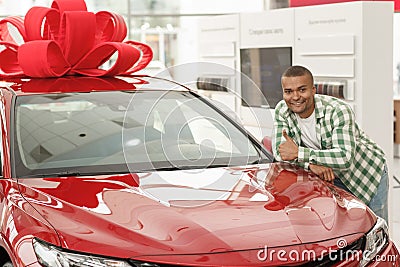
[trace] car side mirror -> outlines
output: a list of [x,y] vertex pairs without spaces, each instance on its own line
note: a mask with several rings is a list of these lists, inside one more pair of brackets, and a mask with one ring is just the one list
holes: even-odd
[[266,136],[262,139],[262,143],[265,149],[267,150],[272,154],[273,154],[272,145],[272,141],[271,137],[267,136]]

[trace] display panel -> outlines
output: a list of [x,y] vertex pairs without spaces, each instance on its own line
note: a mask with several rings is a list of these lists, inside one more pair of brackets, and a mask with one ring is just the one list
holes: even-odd
[[275,108],[276,104],[282,99],[281,76],[284,71],[290,66],[292,65],[292,47],[276,47],[274,48],[248,48],[240,50],[241,68],[242,74],[247,75],[251,80],[247,79],[242,76],[241,83],[242,106]]

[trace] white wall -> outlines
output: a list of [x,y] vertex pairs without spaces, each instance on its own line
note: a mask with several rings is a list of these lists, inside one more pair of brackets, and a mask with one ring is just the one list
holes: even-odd
[[[25,15],[25,14],[33,4],[33,0],[2,0],[0,2],[0,16],[19,15]],[[17,5],[16,3],[18,1]]]
[[[180,7],[180,14],[220,14],[263,11],[265,7],[264,0],[249,0],[245,1],[241,0],[206,0],[202,1],[196,0],[181,0]],[[197,17],[183,16],[180,21],[180,27],[177,42],[179,49],[178,57],[176,61],[176,65],[184,64],[191,62],[198,61],[200,57],[198,44],[200,43],[198,32],[199,26],[199,20],[205,17],[195,16]],[[223,35],[221,35],[220,39],[223,39]]]
[[200,14],[198,13],[209,14],[224,14],[229,13],[252,12],[260,11],[264,10],[264,0],[245,0],[247,1],[239,0],[201,0],[203,1],[195,0],[181,0],[180,6],[181,8],[181,13],[193,13]]

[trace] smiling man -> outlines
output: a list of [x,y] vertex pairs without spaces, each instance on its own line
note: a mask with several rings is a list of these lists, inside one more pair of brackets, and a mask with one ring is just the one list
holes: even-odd
[[288,161],[310,170],[325,181],[331,182],[355,195],[362,200],[379,216],[387,220],[388,216],[387,202],[388,184],[388,177],[384,153],[381,148],[364,133],[357,124],[352,109],[343,101],[330,96],[316,94],[312,73],[307,68],[300,66],[291,66],[282,75],[281,82],[283,90],[283,100],[276,105],[273,142],[273,151],[275,158],[279,161]]

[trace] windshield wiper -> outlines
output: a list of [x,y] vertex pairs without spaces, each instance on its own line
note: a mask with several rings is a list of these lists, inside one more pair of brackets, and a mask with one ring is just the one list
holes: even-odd
[[162,171],[168,171],[183,170],[202,169],[214,168],[223,167],[229,167],[229,164],[214,164],[210,165],[192,165],[172,166],[165,166],[155,167],[151,169],[146,169],[136,171],[138,172],[143,172]]
[[50,173],[43,173],[27,175],[22,176],[21,178],[39,178],[60,177],[64,177],[85,176],[90,176],[109,175],[113,175],[130,173],[130,171],[128,170],[122,170],[118,171],[105,171],[89,172],[69,171],[65,171]]
[[[76,171],[61,171],[63,172],[48,173],[34,174],[25,176],[24,178],[39,178],[56,177],[67,177],[78,176],[82,176],[82,174],[80,172]],[[87,175],[89,175],[88,173]]]
[[271,160],[267,158],[260,158],[256,160],[248,164],[251,164],[249,165],[256,164],[267,163],[271,163]]

